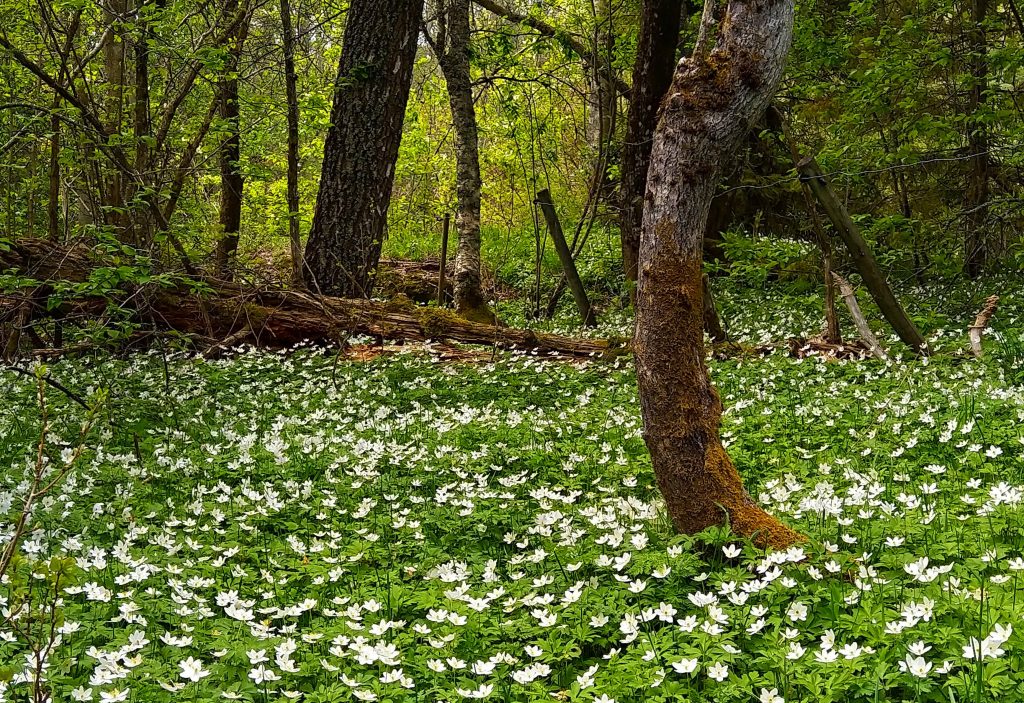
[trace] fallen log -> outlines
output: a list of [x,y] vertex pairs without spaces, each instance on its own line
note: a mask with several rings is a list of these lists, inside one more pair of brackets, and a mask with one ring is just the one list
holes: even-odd
[[[248,342],[262,347],[283,348],[303,342],[343,343],[352,336],[369,336],[379,340],[427,341],[439,340],[576,356],[616,356],[629,350],[625,341],[576,338],[530,330],[507,328],[468,321],[445,309],[418,306],[403,296],[391,301],[337,298],[272,287],[257,287],[205,278],[206,292],[196,293],[187,286],[125,290],[123,307],[134,321],[191,335],[210,348],[229,340],[232,345]],[[43,288],[54,281],[84,281],[99,267],[112,265],[109,257],[83,244],[59,246],[45,240],[22,240],[0,249],[0,271],[13,270]],[[105,299],[87,298],[65,301],[61,315],[100,315],[110,302]],[[33,306],[32,319],[46,318],[50,312],[45,304]],[[0,326],[12,309],[0,295]],[[19,316],[25,295],[17,296]]]

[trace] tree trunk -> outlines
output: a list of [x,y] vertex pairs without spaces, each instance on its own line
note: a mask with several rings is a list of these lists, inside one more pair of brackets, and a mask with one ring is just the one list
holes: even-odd
[[61,122],[58,112],[60,104],[59,96],[55,96],[51,104],[50,131],[51,129],[48,182],[47,225],[48,237],[55,242],[60,239],[59,203],[60,185]]
[[663,106],[652,149],[640,251],[636,325],[634,345],[645,442],[651,454],[655,475],[675,527],[688,534],[728,521],[734,531],[767,546],[784,547],[799,539],[799,535],[759,508],[745,490],[738,473],[721,442],[719,432],[722,405],[707,373],[703,340],[702,243],[710,203],[722,174],[722,166],[740,144],[754,119],[763,114],[779,82],[792,37],[793,0],[727,0],[720,17],[707,5],[695,54],[679,63]]
[[[814,204],[813,195],[807,182],[801,178],[800,186],[805,208],[811,220],[813,231],[822,256],[822,265],[824,288],[824,311],[826,323],[824,333],[824,340],[830,344],[837,345],[842,342],[835,301],[835,286],[832,269],[832,247]],[[778,133],[790,154],[794,168],[798,168],[803,159],[798,147],[789,130],[785,116],[775,105],[771,105],[766,112],[767,121],[770,128]]]
[[981,274],[988,262],[990,254],[986,229],[988,212],[989,184],[989,147],[988,130],[982,112],[985,108],[988,77],[987,38],[984,24],[987,16],[988,0],[970,0],[970,23],[968,29],[968,41],[971,54],[970,64],[971,84],[969,107],[970,114],[967,121],[970,172],[965,205],[967,211],[964,272],[973,279]]
[[[122,126],[124,107],[124,75],[125,53],[124,30],[117,28],[127,26],[128,0],[112,0],[105,5],[104,22],[116,26],[113,30],[106,35],[103,51],[106,86],[105,103],[105,112],[106,122],[103,126],[105,134],[119,134]],[[106,180],[103,204],[107,210],[106,221],[114,226],[123,240],[131,240],[131,234],[128,230],[128,219],[125,207],[123,174],[114,169]]]
[[[138,27],[134,42],[135,76],[134,117],[135,169],[140,181],[138,187],[150,187],[153,182],[153,175],[150,171],[150,141],[152,137],[150,106],[150,81],[149,68],[150,56],[148,34],[148,16],[149,0],[139,0],[138,5]],[[146,247],[151,241],[151,219],[142,213],[136,222],[136,243]]]
[[612,79],[613,74],[612,63],[614,56],[613,11],[609,0],[595,0],[594,5],[595,22],[594,43],[594,53],[598,60],[588,67],[589,92],[587,98],[588,107],[587,124],[587,140],[594,154],[603,156],[609,148],[615,127],[617,114],[618,93]]
[[288,227],[292,269],[292,284],[298,286],[302,286],[302,253],[299,214],[299,110],[297,94],[297,80],[294,57],[294,39],[292,27],[290,0],[280,0],[287,109],[287,187]]
[[368,297],[372,290],[373,275],[380,256],[415,57],[424,0],[353,0],[349,9],[330,125],[325,143],[323,167],[312,226],[305,253],[304,274],[310,290],[349,297]]
[[721,322],[714,299],[709,276],[705,273],[702,277],[702,283],[703,327],[713,343],[723,343],[728,341],[728,336]]
[[[658,109],[671,82],[676,62],[676,53],[683,0],[644,0],[637,53],[632,75],[632,89],[621,162],[620,215],[621,248],[627,283],[632,284],[636,282],[644,199],[653,136],[657,122]],[[631,292],[631,298],[635,298],[635,286]]]
[[806,157],[796,165],[803,181],[807,183],[828,216],[838,234],[843,241],[865,284],[883,315],[903,342],[919,353],[924,351],[926,342],[898,301],[860,231],[850,217],[846,209],[835,195],[816,161],[811,157]]
[[447,0],[444,10],[445,46],[437,46],[438,60],[447,86],[455,140],[457,201],[456,225],[458,240],[453,274],[456,312],[468,319],[493,323],[496,317],[488,308],[482,292],[481,275],[481,183],[478,134],[470,71],[470,0]]
[[[239,240],[244,179],[240,168],[241,148],[238,71],[248,24],[247,20],[239,24],[235,35],[229,37],[228,59],[224,68],[224,74],[218,85],[220,117],[226,127],[227,135],[219,150],[219,162],[221,178],[219,223],[221,228],[221,234],[216,253],[216,266],[220,275],[229,281],[232,277]],[[226,14],[234,14],[238,9],[238,0],[228,0],[229,5]]]

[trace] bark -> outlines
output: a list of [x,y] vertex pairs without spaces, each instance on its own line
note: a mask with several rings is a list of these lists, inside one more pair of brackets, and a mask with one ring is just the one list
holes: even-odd
[[595,154],[605,155],[610,145],[616,122],[618,102],[618,93],[612,79],[613,71],[601,67],[610,67],[614,52],[613,13],[609,0],[595,0],[594,7],[595,14],[594,55],[599,58],[590,69],[589,81],[587,133],[588,142]]
[[478,132],[470,72],[470,0],[447,0],[443,9],[443,31],[440,43],[435,47],[439,64],[446,82],[455,138],[457,207],[456,224],[458,239],[453,273],[456,312],[466,318],[494,323],[495,316],[488,308],[482,292],[481,273],[481,182]]
[[860,231],[832,190],[816,161],[808,156],[796,165],[803,181],[807,183],[827,214],[838,234],[844,243],[872,297],[883,315],[903,342],[919,354],[925,350],[926,342],[898,301]]
[[330,126],[325,142],[323,167],[311,230],[305,251],[304,276],[311,291],[351,297],[368,297],[372,290],[373,275],[380,256],[413,67],[424,0],[353,0],[349,10],[337,80]]
[[61,121],[57,112],[60,103],[59,98],[55,96],[51,103],[52,115],[50,121],[50,145],[48,187],[47,222],[48,237],[55,241],[60,240],[60,226],[59,215],[61,132]]
[[292,283],[296,286],[302,286],[302,252],[299,215],[299,110],[297,94],[297,80],[294,56],[294,39],[292,27],[290,0],[280,0],[280,12],[282,31],[287,109],[287,185],[288,228],[292,268]]
[[[147,188],[152,186],[153,182],[150,167],[152,129],[150,111],[150,81],[149,68],[150,56],[148,36],[149,31],[147,18],[148,0],[141,0],[138,4],[138,28],[134,43],[135,75],[134,118],[135,168],[139,181],[137,187]],[[148,245],[151,239],[150,223],[143,212],[136,223],[136,231],[138,243],[143,246]]]
[[[632,73],[632,88],[621,161],[620,214],[621,247],[626,279],[630,285],[636,282],[644,199],[652,141],[657,121],[658,108],[671,83],[675,65],[683,0],[644,0],[639,35],[637,54]],[[631,298],[635,298],[635,286],[631,286]]]
[[[221,179],[219,223],[221,228],[221,234],[216,253],[216,267],[221,276],[228,279],[232,277],[239,239],[244,181],[240,166],[241,156],[241,143],[238,74],[243,46],[247,32],[247,21],[243,21],[238,27],[237,32],[230,40],[224,74],[218,86],[220,116],[228,134],[219,149],[219,163]],[[234,14],[238,9],[238,0],[228,0],[228,12]]]
[[[186,288],[154,288],[125,291],[125,306],[134,305],[136,322],[198,336],[205,346],[231,338],[235,344],[246,342],[279,349],[303,342],[336,343],[354,335],[368,335],[383,339],[422,341],[432,339],[577,356],[616,356],[628,350],[621,342],[597,339],[579,339],[468,321],[448,311],[416,306],[407,300],[387,302],[313,295],[300,291],[271,288],[247,288],[231,282],[208,280],[209,293],[199,297]],[[76,282],[86,281],[98,266],[111,265],[82,242],[65,248],[44,240],[19,240],[8,250],[0,250],[0,270],[13,269],[34,280]],[[77,315],[100,316],[109,304],[108,298],[76,300],[58,311],[48,311],[44,303],[35,303],[32,315],[36,318],[58,312],[72,319]],[[33,297],[45,300],[38,290],[29,295],[0,300],[0,322],[24,319],[23,302]]]
[[970,115],[967,121],[970,172],[965,205],[967,213],[965,241],[965,255],[964,272],[973,279],[981,274],[988,263],[990,255],[986,229],[988,214],[989,186],[989,148],[988,129],[981,114],[985,107],[988,78],[987,38],[984,24],[986,19],[989,0],[970,0],[971,17],[967,34],[971,52],[970,67],[972,81],[969,102]]
[[722,166],[737,149],[754,119],[764,112],[780,79],[792,36],[793,0],[728,0],[716,30],[705,23],[698,52],[679,63],[654,136],[641,241],[634,345],[645,441],[650,452],[655,475],[676,529],[691,534],[727,520],[735,532],[751,537],[759,544],[782,548],[801,538],[795,532],[759,508],[745,490],[739,475],[719,438],[722,405],[706,371],[702,317],[702,242],[710,203],[722,174]]

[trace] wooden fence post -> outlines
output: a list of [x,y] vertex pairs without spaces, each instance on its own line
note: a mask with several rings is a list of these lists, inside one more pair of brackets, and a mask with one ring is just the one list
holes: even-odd
[[878,265],[860,231],[850,217],[846,209],[834,194],[819,166],[813,157],[806,157],[797,164],[797,169],[803,181],[807,183],[830,219],[836,231],[845,244],[865,284],[883,315],[903,342],[917,352],[923,352],[927,343],[895,297],[884,275]]
[[565,275],[566,282],[578,307],[584,325],[588,327],[596,326],[596,319],[589,300],[580,278],[574,261],[552,201],[550,192],[545,188],[537,192],[536,202],[541,208],[558,255]]

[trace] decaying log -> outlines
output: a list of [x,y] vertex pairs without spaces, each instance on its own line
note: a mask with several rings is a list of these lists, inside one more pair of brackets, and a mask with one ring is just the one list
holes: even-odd
[[847,360],[856,360],[863,359],[872,353],[870,348],[860,340],[842,343],[834,343],[825,338],[813,338],[793,337],[788,340],[787,345],[791,356],[800,359],[811,357],[820,357],[828,359]]
[[998,295],[992,295],[987,298],[984,306],[976,317],[974,322],[969,329],[970,346],[972,352],[975,357],[980,359],[983,355],[982,340],[983,333],[996,310],[999,300]]
[[856,327],[861,338],[873,355],[880,360],[887,360],[887,355],[868,324],[857,302],[855,292],[850,282],[835,272],[831,272],[834,279],[854,321]]
[[[125,305],[135,321],[196,336],[209,348],[231,341],[232,345],[247,342],[266,347],[281,348],[304,342],[338,343],[352,336],[366,335],[381,340],[423,341],[432,339],[578,356],[615,355],[625,351],[627,344],[603,339],[580,339],[528,330],[507,328],[467,321],[447,310],[417,306],[405,297],[384,301],[316,296],[304,292],[270,287],[251,287],[236,283],[206,279],[207,292],[199,296],[183,286],[172,288],[153,288],[125,291]],[[92,271],[111,262],[82,243],[66,248],[44,240],[20,240],[8,250],[0,250],[0,270],[12,269],[35,280],[86,281]],[[63,314],[97,315],[105,309],[108,301],[86,298],[67,302]],[[12,308],[0,296],[0,321]],[[32,312],[37,319],[46,315],[45,306],[37,305]]]

